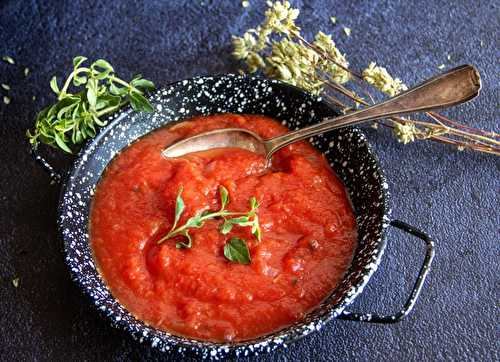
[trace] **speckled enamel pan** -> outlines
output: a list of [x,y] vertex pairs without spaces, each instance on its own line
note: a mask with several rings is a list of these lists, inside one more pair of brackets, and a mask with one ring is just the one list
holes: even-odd
[[[400,221],[390,219],[390,210],[388,206],[388,187],[377,160],[363,133],[355,128],[342,129],[315,137],[309,141],[324,154],[347,188],[355,210],[359,231],[359,244],[351,265],[342,282],[320,305],[303,319],[291,326],[257,339],[236,343],[214,343],[183,338],[154,328],[137,319],[115,300],[101,278],[96,268],[89,243],[88,226],[90,205],[95,188],[105,168],[117,153],[139,137],[161,126],[193,116],[230,112],[234,113],[263,114],[280,120],[290,128],[295,129],[319,122],[323,117],[337,115],[336,111],[319,98],[279,81],[234,75],[203,77],[180,81],[157,91],[149,97],[157,112],[146,114],[127,109],[111,118],[95,139],[88,142],[80,152],[67,176],[61,177],[40,154],[34,153],[35,159],[49,172],[53,181],[63,181],[58,214],[58,225],[63,238],[67,264],[74,279],[113,325],[128,331],[136,339],[164,351],[176,351],[182,354],[192,354],[217,360],[228,355],[244,356],[268,352],[288,344],[312,332],[320,330],[325,323],[335,318],[381,323],[393,323],[400,320],[411,311],[420,292],[434,255],[433,243],[426,234]],[[385,229],[390,225],[403,230],[424,241],[427,247],[424,261],[414,286],[406,303],[399,312],[393,315],[361,314],[348,312],[344,309],[360,294],[379,264],[386,245]]]

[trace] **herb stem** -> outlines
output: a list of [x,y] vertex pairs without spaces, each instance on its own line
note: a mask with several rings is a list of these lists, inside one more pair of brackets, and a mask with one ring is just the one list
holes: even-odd
[[[224,211],[219,211],[202,216],[199,218],[200,222],[219,217],[240,216],[244,216],[248,214],[245,212],[230,212],[223,210]],[[181,234],[192,226],[186,224],[176,229],[172,230],[165,236],[156,242],[159,244],[166,240],[174,237]]]
[[81,68],[76,69],[71,73],[70,74],[66,80],[63,87],[60,92],[58,96],[58,100],[60,100],[64,98],[72,80],[77,74],[85,72],[87,75],[90,71],[90,69],[85,67],[81,67]]
[[96,113],[98,117],[112,112],[129,103],[130,102],[126,100],[126,101],[121,102],[117,105],[115,106],[111,106],[103,109]]
[[143,92],[142,92],[133,86],[129,83],[113,75],[112,75],[108,78],[113,82],[115,82],[122,85],[126,87],[132,92],[134,92],[143,95]]
[[131,85],[128,82],[124,81],[121,79],[113,75],[108,78],[113,82],[119,83],[120,84],[126,87],[128,87]]

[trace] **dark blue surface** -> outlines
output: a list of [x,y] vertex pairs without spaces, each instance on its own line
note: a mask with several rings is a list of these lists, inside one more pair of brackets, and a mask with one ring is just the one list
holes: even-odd
[[[98,316],[69,278],[55,224],[58,187],[50,186],[47,176],[34,165],[26,151],[24,131],[31,126],[36,111],[48,102],[48,84],[53,73],[62,77],[76,54],[108,59],[125,78],[138,71],[159,85],[195,75],[234,72],[238,66],[230,57],[230,33],[238,34],[261,18],[262,6],[251,0],[250,8],[244,9],[239,1],[205,1],[108,2],[32,2],[5,1],[0,4],[0,55],[9,54],[19,63],[15,66],[0,63],[0,83],[10,84],[12,103],[7,106],[0,102],[1,211],[0,220],[0,359],[81,360],[150,360],[170,357],[133,341],[124,333],[113,330]],[[265,358],[269,360],[484,360],[498,360],[498,268],[500,160],[493,156],[457,151],[452,148],[427,142],[402,146],[386,131],[368,129],[367,133],[386,171],[392,196],[393,216],[409,222],[429,232],[436,239],[437,251],[434,267],[414,312],[400,324],[383,326],[335,320],[321,331]],[[382,1],[323,2],[319,1],[295,2],[302,9],[300,24],[304,30],[331,32],[354,68],[361,68],[373,60],[386,65],[389,71],[411,85],[439,71],[437,65],[475,64],[481,71],[484,87],[481,97],[471,103],[446,112],[451,118],[500,132],[498,64],[500,31],[499,25],[500,9],[494,2],[461,0],[450,4],[444,1],[424,2]],[[399,233],[391,230],[388,248],[380,269],[352,308],[361,311],[391,312],[400,306],[412,283],[423,255],[423,246]],[[63,167],[70,159],[52,153]],[[352,28],[352,36],[346,37],[342,31],[342,25]],[[20,277],[20,286],[14,289],[10,280]],[[25,65],[32,70],[27,79],[22,74]],[[333,14],[340,24],[333,27],[329,20]]]

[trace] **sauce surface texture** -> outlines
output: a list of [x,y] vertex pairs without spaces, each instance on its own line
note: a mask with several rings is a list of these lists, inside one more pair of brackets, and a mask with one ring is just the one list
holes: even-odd
[[[223,114],[196,118],[173,127],[160,129],[146,136],[126,149],[111,162],[97,188],[91,211],[90,236],[92,248],[100,273],[115,297],[135,316],[153,326],[175,334],[201,340],[220,341],[236,341],[254,338],[290,325],[316,306],[337,286],[350,263],[356,244],[356,220],[343,185],[321,154],[305,141],[291,145],[273,155],[273,168],[266,170],[263,157],[241,149],[218,149],[167,160],[159,154],[165,146],[177,140],[202,132],[220,128],[239,127],[251,130],[266,138],[285,133],[288,129],[272,119],[264,116]],[[179,226],[199,210],[216,210],[220,208],[219,185],[225,186],[229,192],[229,211],[248,211],[249,198],[255,196],[260,204],[258,214],[262,231],[262,242],[256,241],[249,228],[235,226],[227,236],[217,231],[222,221],[209,219],[201,229],[191,229],[193,244],[191,249],[177,249],[175,239],[158,245],[157,241],[170,230],[174,219],[175,199],[182,185],[185,208]],[[234,235],[246,239],[250,250],[252,264],[246,265],[231,262],[223,256],[224,243]]]

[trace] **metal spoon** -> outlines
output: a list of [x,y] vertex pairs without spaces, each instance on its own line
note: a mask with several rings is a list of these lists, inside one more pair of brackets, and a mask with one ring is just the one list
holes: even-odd
[[366,121],[384,118],[394,115],[426,111],[443,108],[463,103],[477,97],[481,88],[480,75],[475,67],[471,65],[463,65],[428,80],[392,98],[364,109],[334,118],[327,118],[323,122],[298,130],[289,132],[280,136],[265,140],[253,132],[238,128],[227,128],[203,133],[184,139],[169,146],[161,152],[164,157],[178,157],[189,153],[224,147],[235,147],[244,149],[264,155],[268,161],[276,151],[294,142],[328,131],[343,127],[355,125]]

